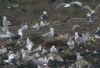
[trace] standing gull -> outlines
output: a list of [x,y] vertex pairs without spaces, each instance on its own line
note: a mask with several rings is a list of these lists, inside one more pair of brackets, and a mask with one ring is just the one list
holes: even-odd
[[48,23],[44,23],[42,20],[40,23],[40,27],[42,28],[50,24]]
[[54,35],[54,28],[50,28],[50,32],[43,34],[42,33],[42,37],[53,37]]
[[6,26],[11,25],[11,22],[7,20],[7,17],[5,16],[3,16],[3,26]]
[[73,40],[71,39],[69,39],[68,43],[67,43],[69,47],[69,49],[71,49],[75,48],[75,44]]
[[31,27],[34,29],[37,30],[41,29],[40,28],[40,27],[38,23],[37,23]]
[[43,11],[43,13],[40,18],[42,20],[47,20],[48,18],[48,16],[47,11]]
[[32,49],[33,44],[29,38],[27,38],[26,44],[26,48],[29,50],[27,51],[31,51]]
[[0,34],[0,38],[9,38],[9,35],[6,33],[10,30],[8,30],[8,26],[11,25],[11,22],[7,20],[6,16],[3,16],[3,24],[2,22],[3,27],[1,29]]
[[78,45],[78,46],[85,41],[83,39],[82,37],[82,34],[78,32],[75,32],[75,38],[74,36],[75,41]]
[[53,45],[50,49],[50,53],[58,53],[58,52],[57,48]]

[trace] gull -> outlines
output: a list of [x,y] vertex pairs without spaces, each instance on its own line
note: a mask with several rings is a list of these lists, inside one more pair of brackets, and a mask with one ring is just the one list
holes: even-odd
[[82,34],[78,32],[75,32],[75,40],[80,37],[82,37]]
[[50,58],[44,57],[39,57],[41,58],[36,59],[33,61],[37,66],[39,68],[43,68],[43,66],[48,65],[49,61],[54,59]]
[[48,17],[47,11],[43,11],[43,13],[40,18],[41,20],[45,20],[49,18]]
[[0,34],[0,38],[10,38],[10,41],[16,41],[22,38],[23,36],[22,32],[26,30],[27,30],[28,26],[24,25],[26,26],[22,26],[19,30],[18,28],[18,33],[11,33],[8,29],[6,33],[2,33]]
[[8,30],[8,26],[12,24],[7,20],[6,16],[3,16],[3,24],[2,22],[3,26],[1,29],[0,34],[0,38],[9,38],[9,35],[6,33],[10,30]]
[[68,43],[67,43],[69,47],[69,49],[71,49],[75,48],[75,44],[73,40],[71,39],[69,39]]
[[4,60],[4,62],[10,63],[12,59],[14,59],[16,55],[15,54],[12,54],[8,55],[8,60]]
[[94,38],[98,38],[96,39],[100,38],[100,27],[97,27],[97,29],[94,35],[96,37]]
[[57,48],[53,45],[52,46],[50,49],[50,53],[58,53],[58,52]]
[[44,23],[42,20],[40,23],[40,27],[42,28],[50,24],[48,23]]
[[40,28],[39,24],[37,23],[31,27],[34,29],[39,30]]
[[85,41],[83,39],[82,37],[82,34],[78,32],[75,32],[75,38],[74,36],[75,41],[78,45],[78,46]]
[[43,34],[42,33],[42,37],[53,37],[54,35],[54,28],[50,28],[50,32]]
[[26,25],[22,26],[19,30],[18,28],[18,33],[13,34],[15,33],[10,33],[8,30],[8,34],[10,37],[10,41],[16,41],[20,40],[23,36],[23,31],[27,30],[29,28],[27,27],[29,26]]
[[19,28],[18,33],[14,34],[13,33],[8,35],[10,35],[10,41],[15,41],[20,40],[23,36],[21,28],[20,30]]
[[88,12],[87,15],[87,22],[92,23],[93,21],[92,22],[92,17],[90,12]]
[[3,26],[0,32],[0,38],[9,38],[10,37],[9,33],[10,33],[8,29],[8,26],[4,26],[4,28]]
[[72,6],[72,5],[80,7],[82,7],[82,3],[78,1],[74,1],[70,3],[62,3],[56,7],[59,8],[61,6],[66,7],[67,8]]
[[32,49],[33,43],[32,44],[31,39],[30,41],[28,37],[27,36],[26,47],[28,50],[29,51],[33,50]]
[[46,25],[42,20],[40,23],[40,27],[44,27]]
[[3,26],[7,26],[11,25],[11,22],[7,20],[7,17],[5,16],[3,16]]
[[27,24],[23,26],[21,28],[22,31],[28,30],[28,25]]
[[76,53],[77,59],[78,60],[82,59],[83,57],[79,54],[81,53]]

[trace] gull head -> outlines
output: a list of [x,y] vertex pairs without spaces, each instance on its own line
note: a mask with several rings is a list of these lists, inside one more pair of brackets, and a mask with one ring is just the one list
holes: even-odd
[[53,46],[52,44],[52,48],[55,48],[54,44]]
[[8,18],[5,16],[3,16],[3,19],[6,20]]
[[43,14],[47,14],[47,12],[45,11],[43,11]]
[[54,31],[54,28],[50,28],[50,31]]

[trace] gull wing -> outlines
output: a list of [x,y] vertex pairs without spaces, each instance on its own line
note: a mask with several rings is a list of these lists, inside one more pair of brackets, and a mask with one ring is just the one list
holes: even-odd
[[98,4],[95,9],[95,11],[99,9],[100,8],[100,4]]
[[75,5],[82,7],[82,3],[78,1],[73,1],[75,2],[71,2],[70,4]]
[[86,5],[82,7],[84,8],[82,9],[86,9],[91,12],[93,10],[87,5]]
[[55,7],[58,8],[62,6],[64,6],[68,3],[62,3],[59,5]]

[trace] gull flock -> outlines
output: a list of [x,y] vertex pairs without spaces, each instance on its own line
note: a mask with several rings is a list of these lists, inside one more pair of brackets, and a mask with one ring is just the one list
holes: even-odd
[[[3,65],[14,65],[18,67],[16,68],[20,68],[20,66],[24,66],[26,64],[30,63],[29,65],[33,67],[27,67],[26,65],[26,68],[94,68],[93,65],[88,62],[85,58],[88,56],[88,58],[91,57],[96,61],[95,58],[98,60],[100,56],[100,51],[96,50],[91,51],[88,47],[85,51],[86,52],[80,52],[79,50],[75,51],[73,50],[83,47],[90,45],[88,44],[93,45],[89,43],[91,42],[89,41],[93,41],[93,43],[95,39],[100,39],[100,27],[97,27],[97,30],[92,34],[91,34],[88,32],[83,33],[79,31],[81,27],[80,25],[74,25],[72,28],[73,32],[74,32],[73,36],[70,36],[70,33],[68,33],[61,35],[55,36],[55,28],[57,27],[52,27],[50,23],[48,21],[49,16],[47,12],[48,11],[43,11],[43,13],[40,17],[40,22],[38,23],[33,24],[31,27],[33,32],[37,32],[42,31],[42,27],[44,29],[46,29],[46,27],[49,27],[49,30],[46,32],[41,34],[40,37],[41,37],[46,40],[53,38],[56,38],[58,40],[65,40],[67,45],[66,46],[67,48],[65,49],[57,47],[59,46],[51,45],[51,46],[46,48],[43,44],[37,44],[33,41],[32,41],[31,37],[26,36],[26,40],[23,47],[19,45],[16,45],[16,43],[22,44],[23,39],[25,31],[28,31],[30,27],[26,24],[21,27],[14,33],[9,30],[10,26],[12,26],[12,23],[8,20],[6,16],[3,16],[3,21],[0,33],[0,39],[5,39],[5,40],[10,42],[14,44],[15,46],[20,47],[22,47],[19,50],[15,51],[12,49],[8,48],[4,46],[1,46],[0,49],[0,57],[6,55],[6,58],[0,58],[0,60],[2,60]],[[81,8],[85,10],[88,10],[87,14],[87,18],[88,22],[92,22],[92,15],[94,15],[99,7],[100,7],[100,3],[93,11],[89,6],[82,4],[82,2],[76,1],[73,2],[69,3],[61,3],[61,4],[57,6],[57,8],[61,8],[59,7],[62,6],[66,8],[73,6],[79,6],[77,7]],[[99,57],[95,57],[95,55],[99,55]],[[64,65],[68,65],[67,67]],[[65,52],[68,51],[68,53]],[[70,53],[71,52],[73,53]]]

